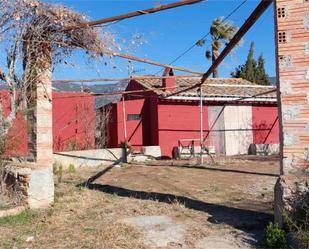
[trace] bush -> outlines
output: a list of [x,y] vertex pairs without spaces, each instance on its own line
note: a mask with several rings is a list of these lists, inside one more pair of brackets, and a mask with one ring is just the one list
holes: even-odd
[[278,224],[269,223],[264,232],[265,241],[268,248],[272,248],[281,249],[287,248],[287,241],[285,231],[278,226]]
[[292,233],[293,233],[293,238],[297,240],[301,247],[302,248],[309,248],[309,192],[306,192],[302,193],[298,193],[294,199],[292,205],[293,208],[289,211],[283,210],[282,212],[287,232],[288,231]]

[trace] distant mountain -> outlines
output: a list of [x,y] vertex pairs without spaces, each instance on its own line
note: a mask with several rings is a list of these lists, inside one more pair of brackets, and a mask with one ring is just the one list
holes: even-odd
[[[119,92],[125,90],[126,87],[128,83],[127,81],[120,81],[122,82],[103,84],[90,84],[92,85],[87,84],[73,83],[59,83],[53,84],[53,91],[62,92],[79,92],[88,91],[94,93],[98,93]],[[108,96],[96,96],[95,99],[95,109],[97,109],[109,103],[119,100],[121,97],[121,95],[110,95]],[[0,82],[0,90],[8,90],[8,86]]]
[[275,76],[271,76],[273,77],[268,77],[270,81],[270,85],[276,86],[274,85],[276,85],[277,77]]
[[[88,91],[94,93],[103,93],[116,92],[123,91],[126,87],[128,83],[129,82],[123,81],[112,84],[97,84],[89,85],[91,84],[70,83],[57,84],[53,84],[53,89],[54,91],[65,92],[79,92]],[[95,99],[95,107],[96,109],[101,107],[109,103],[119,100],[121,97],[121,95],[111,95],[107,96],[96,96]]]

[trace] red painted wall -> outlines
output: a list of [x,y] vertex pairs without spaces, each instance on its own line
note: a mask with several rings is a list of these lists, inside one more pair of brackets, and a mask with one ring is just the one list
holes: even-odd
[[4,155],[7,156],[26,156],[28,152],[27,135],[27,124],[23,116],[23,112],[19,112],[17,115],[16,119],[14,120],[13,125],[9,131],[6,141],[5,146],[6,149]]
[[[136,149],[140,149],[143,144],[143,119],[144,114],[143,111],[145,99],[137,99],[137,100],[133,100],[125,101],[125,113],[127,137],[128,142]],[[118,145],[120,145],[123,141],[124,143],[124,127],[123,112],[122,101],[121,101],[117,103],[117,113],[118,141]],[[128,118],[127,118],[129,114],[138,114],[142,116],[142,120],[128,120]]]
[[106,143],[107,148],[115,148],[119,146],[118,141],[118,122],[117,107],[117,103],[113,103],[109,105],[102,108],[109,108],[109,106],[111,107],[110,116],[109,120],[107,120],[107,145]]
[[[57,92],[53,92],[53,140],[54,142],[53,147],[54,151],[62,151],[72,149],[78,149],[95,148],[95,141],[94,137],[95,127],[94,98],[93,96],[82,96],[84,93]],[[27,125],[21,111],[17,116],[11,129],[10,129],[6,143],[6,150],[5,155],[10,156],[26,156],[28,151],[27,136]],[[3,104],[3,111],[5,116],[7,116],[10,110],[9,92],[4,90],[0,92],[1,100]]]
[[279,132],[278,115],[278,111],[277,107],[254,106],[252,107],[253,139],[253,143],[258,144],[279,144]]
[[[167,156],[171,157],[172,155],[173,148],[178,145],[178,139],[200,139],[200,114],[199,109],[198,102],[179,103],[175,102],[161,102],[158,106],[158,122],[159,142],[161,149],[162,156]],[[205,134],[208,130],[208,107],[204,105],[203,110],[203,114],[204,118],[203,123],[203,127]]]
[[54,151],[79,150],[95,148],[95,122],[94,101],[94,97],[89,95],[88,96],[83,93],[61,92],[53,92],[53,147]]
[[[23,116],[23,112],[21,110],[17,115],[15,120],[14,120],[12,128],[9,130],[5,145],[5,151],[4,155],[7,156],[26,156],[27,154],[28,149],[27,138],[27,125],[25,120]],[[2,101],[3,113],[6,118],[9,115],[10,111],[10,99],[9,92],[5,90],[1,90],[0,93],[1,103]]]

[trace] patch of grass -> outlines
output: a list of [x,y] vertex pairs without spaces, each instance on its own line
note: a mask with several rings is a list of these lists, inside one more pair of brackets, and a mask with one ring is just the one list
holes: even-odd
[[0,205],[0,210],[5,210],[9,209],[13,207],[13,205],[9,204],[3,204],[5,205]]
[[62,198],[64,196],[64,192],[56,191],[54,194],[55,203],[56,202],[58,202],[60,198]]
[[143,243],[141,236],[142,235],[140,231],[139,231],[134,227],[130,226],[120,223],[115,223],[105,226],[100,232],[100,237],[101,239],[100,246],[104,248],[137,248],[144,249],[148,248]]
[[95,228],[89,227],[85,227],[84,226],[83,231],[87,232],[91,232],[95,231]]
[[9,226],[18,225],[23,225],[28,223],[36,217],[36,214],[28,209],[16,215],[12,216],[1,217],[0,220],[0,225],[11,225]]

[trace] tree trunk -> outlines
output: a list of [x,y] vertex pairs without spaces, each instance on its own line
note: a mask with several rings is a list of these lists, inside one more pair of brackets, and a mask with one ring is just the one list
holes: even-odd
[[[219,56],[219,52],[217,48],[213,45],[212,46],[212,63],[214,63],[218,57]],[[213,71],[213,78],[218,78],[218,68],[215,68]]]

